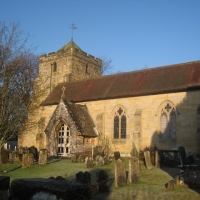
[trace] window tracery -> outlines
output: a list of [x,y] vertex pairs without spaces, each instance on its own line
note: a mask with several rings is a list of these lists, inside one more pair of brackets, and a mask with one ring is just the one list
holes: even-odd
[[160,123],[161,137],[165,139],[176,139],[176,115],[175,108],[174,106],[167,103],[166,105],[165,103],[161,110],[160,119]]
[[126,114],[124,110],[120,107],[119,108],[115,113],[114,116],[114,139],[126,139]]

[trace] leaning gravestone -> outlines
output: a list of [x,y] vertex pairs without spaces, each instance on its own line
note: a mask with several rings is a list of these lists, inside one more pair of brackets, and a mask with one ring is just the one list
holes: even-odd
[[149,151],[145,151],[144,153],[146,168],[148,169],[152,169],[152,164],[151,160],[150,153]]
[[139,159],[137,158],[130,158],[129,161],[129,179],[130,183],[134,183],[138,181],[140,177],[140,172]]
[[120,159],[119,159],[115,161],[115,183],[116,187],[118,187],[126,185],[126,171],[125,162]]
[[29,153],[25,153],[24,155],[23,153],[22,160],[22,168],[24,168],[29,167],[33,165],[34,157],[33,159],[33,154]]
[[47,149],[41,149],[39,153],[39,157],[38,162],[39,165],[46,165],[47,161],[47,157],[48,157],[47,153],[48,153]]

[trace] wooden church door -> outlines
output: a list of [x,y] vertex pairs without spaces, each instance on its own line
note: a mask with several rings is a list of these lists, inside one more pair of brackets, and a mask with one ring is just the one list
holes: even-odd
[[62,125],[59,130],[58,135],[58,154],[59,156],[63,156],[64,157],[69,156],[70,152],[70,131],[67,125],[63,124]]

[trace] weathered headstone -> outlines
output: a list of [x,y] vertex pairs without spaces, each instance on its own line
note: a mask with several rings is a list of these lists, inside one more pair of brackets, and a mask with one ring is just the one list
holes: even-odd
[[98,154],[98,146],[92,146],[92,157],[95,158]]
[[88,172],[87,171],[83,173],[82,171],[81,171],[77,173],[76,176],[76,182],[82,183],[91,184],[91,174]]
[[121,159],[120,158],[120,153],[121,152],[118,151],[114,152],[114,156],[115,160]]
[[166,189],[169,190],[174,189],[175,184],[174,180],[170,180],[169,182],[165,184]]
[[180,161],[181,165],[186,165],[187,163],[187,161],[185,149],[183,146],[179,146],[181,147],[178,147],[179,157],[180,155]]
[[96,166],[100,166],[104,165],[104,158],[102,156],[98,155],[96,158]]
[[1,160],[3,164],[5,164],[9,163],[9,150],[7,149],[2,148],[1,151]]
[[77,161],[80,162],[84,162],[84,156],[83,155],[79,155]]
[[130,183],[134,183],[138,181],[140,177],[140,172],[139,159],[137,158],[130,158],[129,161],[129,181]]
[[71,154],[71,162],[74,162],[72,163],[77,162],[76,155],[77,154]]
[[108,156],[104,156],[104,164],[109,164],[109,157]]
[[99,186],[99,192],[103,193],[108,191],[109,184],[108,177],[108,172],[104,170],[102,170],[98,173],[97,177],[98,175],[98,179],[97,182]]
[[155,151],[155,167],[160,168],[160,158],[159,151]]
[[32,153],[33,155],[34,161],[37,162],[39,157],[37,148],[33,146],[32,146],[28,148],[28,153]]
[[115,183],[116,187],[118,187],[126,185],[126,169],[125,162],[123,160],[119,159],[115,161]]
[[93,161],[92,157],[89,157],[88,162],[89,169],[90,168],[94,167],[93,166]]
[[20,156],[16,157],[15,156],[14,163],[18,163],[21,162],[19,158],[19,157]]
[[145,162],[147,170],[148,169],[152,169],[152,164],[151,160],[150,153],[149,151],[145,151],[144,154]]
[[46,165],[47,161],[47,157],[48,157],[47,153],[48,153],[47,149],[42,149],[39,151],[39,155],[38,164],[41,165]]
[[85,160],[85,167],[88,168],[89,168],[89,162],[90,162],[88,157],[86,157]]
[[33,159],[33,154],[31,153],[25,153],[24,155],[23,153],[22,160],[22,168],[24,168],[29,167],[33,165],[34,157]]
[[137,158],[139,157],[139,154],[135,146],[134,142],[133,141],[132,146],[131,153],[130,153],[132,157]]

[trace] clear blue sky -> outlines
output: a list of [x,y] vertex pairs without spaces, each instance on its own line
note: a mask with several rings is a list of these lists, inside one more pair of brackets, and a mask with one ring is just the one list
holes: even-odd
[[58,50],[63,46],[70,41],[72,35],[70,24],[74,23],[78,29],[74,30],[73,38],[75,43],[84,51],[96,57],[106,57],[112,60],[113,72],[119,72],[132,71],[138,69],[149,68],[173,64],[200,60],[200,0],[0,0],[0,21],[4,21],[7,23],[15,21],[21,23],[20,28],[31,35],[29,42],[38,47],[35,53],[40,54],[53,52]]

